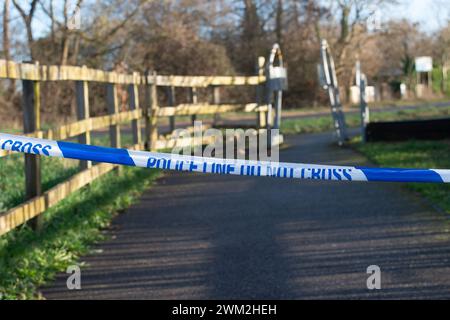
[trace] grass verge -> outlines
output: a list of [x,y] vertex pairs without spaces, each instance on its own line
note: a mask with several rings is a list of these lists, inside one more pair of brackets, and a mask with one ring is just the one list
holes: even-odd
[[[389,111],[373,112],[370,117],[372,122],[383,121],[394,121],[418,119],[438,117],[446,117],[450,116],[450,107],[435,107],[431,106],[410,110],[403,110]],[[310,133],[328,131],[333,129],[333,125],[331,115],[326,115],[324,116],[309,117],[294,119],[286,119],[282,121],[281,130],[282,134],[293,134]],[[359,114],[346,114],[346,122],[348,126],[353,127],[359,126],[361,122]]]
[[[57,272],[65,270],[67,266],[75,263],[80,256],[89,252],[90,246],[104,238],[103,229],[108,226],[113,217],[120,211],[130,206],[158,175],[158,171],[136,168],[125,167],[123,173],[119,176],[112,172],[96,180],[87,187],[75,192],[55,206],[44,213],[44,229],[39,233],[35,233],[26,224],[0,237],[0,299],[24,299],[41,298],[38,288],[52,279]],[[0,213],[24,202],[24,157],[20,154],[13,154],[0,159]],[[78,160],[41,157],[42,185],[44,191],[67,179],[78,171]],[[103,135],[93,137],[93,143],[97,145],[109,145],[108,137]],[[131,135],[123,135],[123,144],[131,144]]]
[[3,299],[25,299],[42,298],[38,292],[38,288],[52,279],[57,272],[64,270],[70,265],[75,264],[80,256],[89,253],[91,245],[105,238],[104,229],[109,225],[112,218],[120,211],[130,206],[138,197],[154,180],[158,176],[158,171],[144,169],[132,167],[126,167],[120,176],[112,172],[94,181],[91,185],[72,194],[57,205],[44,213],[44,229],[39,233],[34,232],[25,224],[0,238],[0,293]]
[[[362,153],[372,162],[384,167],[422,168],[450,168],[450,141],[418,141],[396,142],[389,143],[381,142],[363,144],[355,140],[352,145],[354,148]],[[417,192],[450,214],[450,184],[437,184],[409,183],[407,187]]]

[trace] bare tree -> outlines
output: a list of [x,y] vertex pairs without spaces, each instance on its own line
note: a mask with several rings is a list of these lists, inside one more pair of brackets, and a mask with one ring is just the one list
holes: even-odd
[[69,19],[73,18],[77,14],[77,10],[80,10],[83,0],[78,0],[75,7],[73,12],[71,13],[68,12],[68,7],[67,0],[64,0],[64,7],[63,11],[64,25],[62,29],[62,46],[61,44],[62,49],[60,61],[60,65],[66,65],[68,60],[69,52],[69,48],[73,35],[72,29],[68,27],[69,25]]
[[[3,49],[5,60],[9,61],[11,60],[11,56],[10,33],[9,29],[10,19],[10,2],[9,0],[5,0],[4,4],[3,13]],[[8,100],[14,94],[15,90],[15,80],[11,79],[9,83],[11,83],[10,84],[7,91],[8,93]]]
[[10,13],[10,2],[9,0],[5,0],[4,4],[3,13],[3,50],[5,58],[7,61],[11,60],[10,49],[9,27]]
[[283,4],[283,0],[278,0],[277,2],[276,15],[275,24],[276,42],[279,44],[282,49],[283,47],[283,19],[284,11]]
[[27,39],[29,54],[31,60],[34,60],[36,56],[35,57],[34,45],[35,43],[33,34],[32,23],[34,15],[36,11],[37,3],[38,5],[39,0],[30,0],[29,3],[29,7],[28,11],[25,11],[25,9],[19,5],[17,1],[13,0],[13,4],[20,14],[24,23],[26,31]]
[[[341,82],[347,89],[351,86],[353,82],[355,60],[360,59],[364,47],[368,44],[375,35],[368,32],[367,23],[368,19],[374,15],[376,11],[397,3],[397,0],[329,0],[329,11],[334,13],[338,19],[339,31],[337,35],[331,38],[336,64],[336,70],[338,77],[342,79]],[[331,27],[333,30],[333,23]]]
[[[61,65],[67,65],[69,60],[71,44],[76,49],[79,42],[79,30],[76,30],[70,27],[71,23],[70,22],[81,9],[84,0],[77,0],[72,11],[69,10],[69,0],[64,0],[61,15],[62,21],[58,20],[56,17],[54,9],[54,1],[50,0],[47,7],[43,1],[40,3],[42,11],[49,17],[51,23],[50,34],[51,43],[53,44],[53,55],[58,55],[59,57],[57,63]],[[72,57],[78,55],[78,51],[74,50]]]

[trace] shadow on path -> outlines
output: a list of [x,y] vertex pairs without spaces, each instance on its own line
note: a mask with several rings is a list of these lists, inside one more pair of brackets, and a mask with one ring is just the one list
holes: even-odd
[[[70,291],[66,289],[67,274],[60,274],[52,285],[42,289],[47,299],[254,299],[393,298],[450,298],[450,227],[444,214],[435,211],[420,199],[402,189],[400,184],[319,182],[178,173],[168,173],[146,192],[139,203],[115,219],[110,232],[112,239],[98,245],[99,252],[85,257],[87,266],[82,268],[82,290]],[[291,147],[281,152],[281,161],[296,162],[346,164],[360,164],[365,161],[352,150],[334,147],[330,133],[288,137],[287,142]],[[382,272],[382,290],[370,291],[366,289],[366,268],[371,264],[379,265]]]

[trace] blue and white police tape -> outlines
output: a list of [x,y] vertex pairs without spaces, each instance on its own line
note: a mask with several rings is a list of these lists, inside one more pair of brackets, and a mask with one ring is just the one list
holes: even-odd
[[66,142],[32,138],[0,133],[0,148],[5,150],[55,157],[75,159],[149,168],[155,168],[168,170],[249,176],[262,176],[288,178],[320,180],[353,181],[413,182],[450,183],[450,170],[444,169],[412,169],[355,167],[276,162],[213,158],[151,152],[137,151],[87,145]]

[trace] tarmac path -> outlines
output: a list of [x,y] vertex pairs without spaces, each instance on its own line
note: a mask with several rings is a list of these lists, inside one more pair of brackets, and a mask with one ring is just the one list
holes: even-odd
[[[99,252],[82,258],[88,265],[82,268],[82,290],[67,290],[66,285],[67,274],[61,273],[53,284],[42,289],[43,295],[48,299],[357,299],[450,298],[450,226],[448,218],[421,198],[405,190],[401,184],[302,181],[270,178],[256,178],[168,172],[150,189],[144,194],[139,202],[114,220],[110,231],[111,239],[96,246]],[[280,152],[280,161],[349,165],[365,163],[364,158],[352,150],[335,146],[330,133],[285,137],[288,147]],[[371,265],[378,265],[381,269],[381,290],[368,290],[366,268]]]

